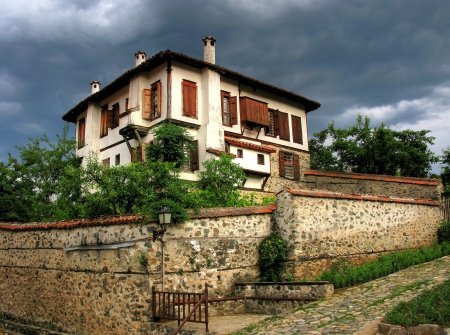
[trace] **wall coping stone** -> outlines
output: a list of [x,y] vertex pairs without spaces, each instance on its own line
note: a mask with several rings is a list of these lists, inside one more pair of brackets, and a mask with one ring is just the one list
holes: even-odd
[[[392,197],[369,195],[359,195],[335,192],[324,190],[295,189],[293,189],[286,187],[286,191],[296,196],[316,197],[321,198],[345,199],[350,200],[368,201],[397,203],[412,204],[426,205],[433,206],[440,206],[440,203],[429,198],[417,198],[419,199],[407,198]],[[280,193],[284,191],[280,191]]]
[[[40,230],[63,229],[73,229],[82,227],[105,226],[125,224],[130,224],[143,223],[145,220],[144,216],[140,215],[119,215],[115,216],[104,216],[94,219],[77,219],[49,222],[20,223],[18,222],[11,223],[7,222],[0,222],[0,230],[13,231],[27,231]],[[234,207],[201,209],[199,213],[190,212],[190,219],[195,219],[214,218],[231,216],[252,215],[269,214],[276,210],[277,206],[275,202],[264,206]],[[149,222],[157,222],[154,220],[150,220]]]
[[352,179],[363,180],[370,180],[386,182],[404,183],[411,184],[423,185],[428,186],[436,186],[441,183],[441,179],[431,178],[418,178],[397,176],[381,175],[367,174],[351,173],[337,172],[333,171],[313,170],[310,169],[305,172],[305,176],[318,176],[338,178]]
[[289,286],[298,286],[305,285],[303,286],[310,285],[316,285],[333,284],[329,281],[313,281],[297,282],[293,281],[295,282],[250,282],[236,283],[233,285],[238,286],[245,286],[249,285],[260,286],[267,286],[272,285],[274,286],[279,285],[284,286],[282,285]]

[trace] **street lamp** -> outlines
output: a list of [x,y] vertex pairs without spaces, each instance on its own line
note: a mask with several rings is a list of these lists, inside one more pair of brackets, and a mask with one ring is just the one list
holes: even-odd
[[164,204],[159,213],[159,223],[163,229],[159,230],[154,230],[153,233],[153,242],[155,242],[158,238],[162,238],[167,229],[166,228],[167,225],[171,223],[171,219],[172,213],[171,213],[169,208],[167,208],[165,204]]

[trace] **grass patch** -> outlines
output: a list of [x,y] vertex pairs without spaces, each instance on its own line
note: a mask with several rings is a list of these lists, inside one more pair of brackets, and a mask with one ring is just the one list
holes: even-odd
[[450,254],[450,243],[445,242],[438,244],[430,247],[404,251],[381,256],[377,260],[358,266],[354,266],[347,262],[339,262],[333,265],[330,270],[324,272],[319,276],[315,280],[324,281],[331,281],[336,289],[355,285],[366,282],[389,275],[403,269],[439,258]]
[[410,302],[401,302],[386,315],[385,320],[387,323],[399,325],[406,327],[416,326],[420,324],[437,324],[444,327],[450,326],[450,280],[447,281],[437,286],[430,290],[426,290]]

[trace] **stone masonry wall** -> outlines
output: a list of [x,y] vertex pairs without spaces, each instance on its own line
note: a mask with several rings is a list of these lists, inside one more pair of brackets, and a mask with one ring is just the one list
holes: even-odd
[[417,200],[413,199],[349,195],[335,192],[288,189],[278,194],[278,206],[275,213],[276,228],[284,239],[288,242],[290,250],[290,262],[289,266],[295,278],[312,278],[328,268],[331,262],[347,259],[357,263],[374,258],[378,253],[429,246],[436,242],[436,231],[439,226],[441,218],[439,203],[428,199]]
[[[161,241],[152,242],[152,232],[160,227],[152,223],[143,225],[139,217],[132,216],[91,221],[60,222],[55,224],[19,225],[0,224],[0,314],[8,318],[78,334],[147,334],[154,331],[151,312],[151,287],[162,288],[161,264],[162,254]],[[201,292],[206,281],[214,286],[209,291],[210,298],[232,295],[234,282],[255,280],[259,274],[257,263],[257,244],[271,232],[271,213],[275,207],[256,207],[258,208],[230,209],[201,213],[186,223],[168,228],[165,245],[165,289]],[[215,302],[211,309],[211,315],[218,314]]]

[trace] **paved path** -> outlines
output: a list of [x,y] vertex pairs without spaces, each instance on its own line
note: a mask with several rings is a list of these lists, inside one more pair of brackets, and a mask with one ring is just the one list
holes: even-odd
[[287,315],[282,319],[275,321],[258,323],[246,329],[252,331],[245,331],[246,334],[298,334],[321,335],[335,334],[356,335],[376,335],[378,321],[394,306],[403,301],[407,301],[412,299],[425,289],[428,289],[450,278],[450,255],[440,259],[409,268],[383,278],[353,287],[336,291],[332,299],[307,305],[301,310]]

